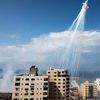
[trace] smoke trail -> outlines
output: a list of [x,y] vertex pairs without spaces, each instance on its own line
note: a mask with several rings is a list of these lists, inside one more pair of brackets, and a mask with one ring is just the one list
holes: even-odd
[[84,26],[86,13],[88,7],[87,4],[88,0],[86,2],[85,0],[85,4],[84,2],[81,10],[79,14],[72,24],[69,30],[73,30],[72,38],[71,39],[69,45],[70,43],[70,47],[69,50],[73,49],[71,50],[74,50],[70,53],[74,54],[72,56],[73,61],[70,62],[70,67],[71,65],[72,71],[71,70],[73,76],[74,75],[76,74],[77,76],[77,72],[79,65],[79,64],[81,53],[81,46],[79,45],[81,45],[80,41],[82,37],[81,36],[79,40],[77,37],[78,35],[79,37],[80,31],[83,31],[84,30]]
[[73,73],[71,73],[73,76],[77,74],[77,69],[78,71],[79,64],[81,53],[81,41],[82,37],[80,36],[79,38],[79,34],[84,30],[85,19],[86,13],[88,7],[87,4],[88,0],[87,1],[86,0],[84,4],[83,2],[83,5],[78,15],[74,21],[73,22],[71,26],[68,31],[70,32],[69,42],[68,41],[65,41],[69,43],[67,43],[65,44],[69,44],[67,46],[63,48],[61,57],[60,58],[61,63],[60,65],[64,67],[65,66],[69,67],[71,68],[71,72]]

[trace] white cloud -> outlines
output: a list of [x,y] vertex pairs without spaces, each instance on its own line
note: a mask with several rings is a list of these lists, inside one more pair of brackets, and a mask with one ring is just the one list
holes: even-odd
[[[49,61],[47,61],[49,58],[51,54],[53,58],[54,52],[60,52],[61,49],[65,49],[65,46],[67,50],[67,47],[70,43],[70,39],[73,32],[65,31],[63,32],[53,33],[53,32],[48,35],[46,35],[40,36],[36,38],[32,38],[31,42],[28,43],[23,45],[17,46],[0,46],[0,62],[7,63],[9,64],[9,62],[11,63],[12,61],[17,63],[26,62],[31,62],[35,63],[34,62],[38,64],[39,63],[45,63]],[[96,31],[92,32],[87,31],[85,32],[78,32],[73,40],[74,41],[73,43],[77,41],[77,44],[82,48],[82,52],[91,52],[93,51],[92,46],[93,48],[97,45],[99,45],[100,39],[100,32],[94,32]]]

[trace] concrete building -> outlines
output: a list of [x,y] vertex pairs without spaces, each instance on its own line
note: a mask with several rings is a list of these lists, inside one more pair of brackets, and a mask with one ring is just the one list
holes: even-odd
[[90,99],[94,100],[98,100],[98,94],[97,87],[94,83],[90,83],[87,81],[82,84],[81,85],[82,97],[83,95],[83,100],[90,100],[88,99],[92,100]]
[[47,71],[47,75],[49,76],[49,89],[50,87],[49,96],[49,100],[69,100],[69,76],[67,71],[62,69],[63,70],[59,69],[51,69]]
[[50,100],[48,99],[49,93],[49,87],[48,87],[49,85],[48,80],[48,76],[38,76],[38,71],[37,73],[38,69],[34,66],[33,65],[30,69],[29,74],[23,75],[18,75],[14,77],[14,83],[13,87],[12,100]]

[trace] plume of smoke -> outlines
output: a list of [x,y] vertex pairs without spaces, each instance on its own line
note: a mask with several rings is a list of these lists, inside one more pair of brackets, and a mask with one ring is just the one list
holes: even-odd
[[86,13],[88,7],[87,4],[88,1],[85,1],[85,4],[84,2],[82,8],[80,12],[76,18],[73,22],[70,28],[69,29],[70,32],[72,32],[69,42],[67,49],[68,54],[67,52],[68,55],[69,53],[69,58],[68,56],[67,60],[66,64],[67,63],[66,65],[70,67],[72,70],[72,75],[78,74],[77,73],[77,71],[79,66],[79,62],[81,54],[81,44],[79,43],[82,38],[81,36],[80,39],[77,39],[78,35],[79,37],[80,32],[84,30],[84,26]]
[[12,82],[13,84],[12,80],[14,75],[14,73],[11,67],[7,67],[6,69],[5,67],[3,74],[3,78],[1,80],[0,88],[0,92],[11,92],[12,90]]

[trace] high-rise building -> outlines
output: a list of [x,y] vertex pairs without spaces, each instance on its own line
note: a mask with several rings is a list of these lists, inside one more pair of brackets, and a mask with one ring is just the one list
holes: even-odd
[[96,84],[92,83],[90,83],[87,81],[85,82],[82,84],[81,83],[81,88],[83,99],[83,100],[87,100],[92,99],[93,100],[97,100],[98,96],[98,93]]
[[36,71],[38,71],[36,67],[34,66],[33,65],[30,69],[29,74],[23,75],[18,75],[14,77],[14,82],[13,89],[12,100],[49,100],[48,95],[49,97],[49,87],[48,87],[49,85],[48,80],[48,76],[38,76],[38,72]]
[[47,71],[47,75],[49,76],[49,90],[50,88],[49,95],[49,100],[69,100],[69,78],[68,71],[67,71],[63,69],[51,69]]

